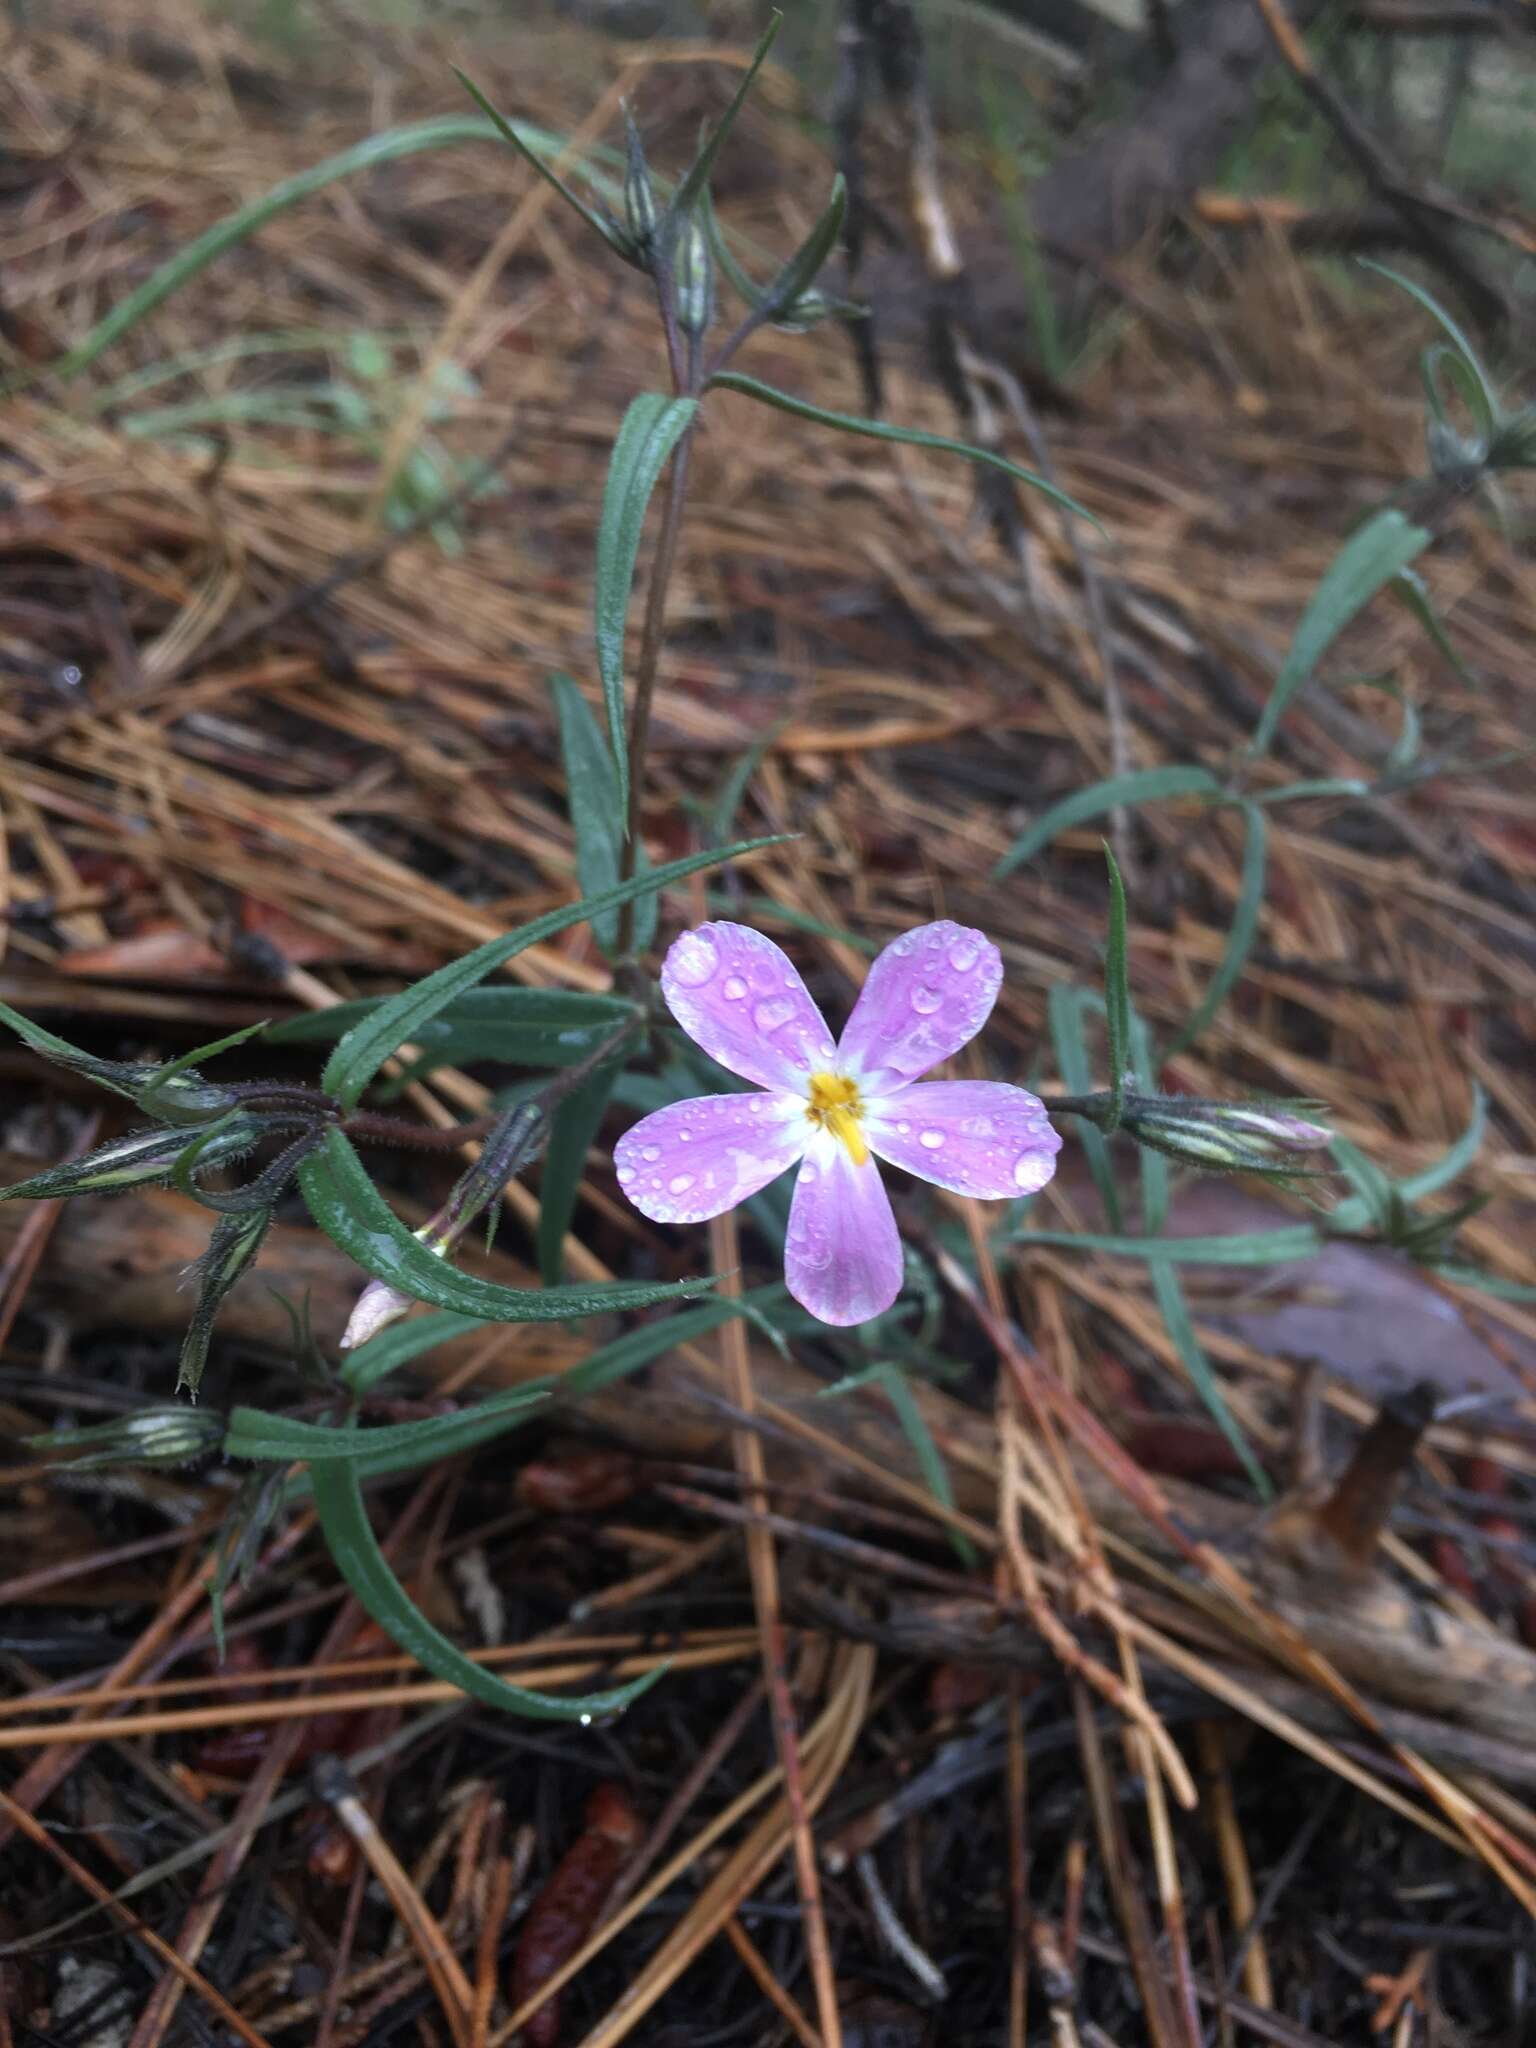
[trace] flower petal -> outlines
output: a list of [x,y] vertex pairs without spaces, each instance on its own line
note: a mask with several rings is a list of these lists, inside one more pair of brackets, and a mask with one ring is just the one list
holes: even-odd
[[844,1326],[864,1322],[885,1311],[898,1296],[903,1278],[903,1256],[894,1217],[874,1159],[855,1165],[846,1147],[824,1130],[814,1135],[797,1178],[786,1235],[786,1279],[790,1293],[803,1306],[825,1323]]
[[804,1095],[806,1076],[832,1059],[833,1043],[823,1018],[788,956],[771,940],[748,927],[715,920],[682,934],[670,948],[662,969],[662,990],[672,1015],[694,1041],[726,1068],[769,1089],[793,1089]]
[[889,944],[873,964],[838,1048],[838,1070],[852,1074],[867,1094],[875,1095],[917,1078],[968,1042],[986,1023],[1003,978],[999,949],[981,933],[946,920],[916,928]]
[[813,1134],[800,1095],[752,1093],[694,1098],[671,1104],[641,1120],[618,1141],[613,1152],[620,1186],[630,1201],[651,1220],[666,1223],[698,1222],[718,1216],[757,1192],[798,1160]]
[[1020,1087],[989,1081],[942,1081],[913,1085],[866,1104],[862,1130],[871,1149],[881,1158],[944,1188],[973,1197],[997,1199],[1035,1193],[1052,1177],[1061,1141],[1038,1098]]

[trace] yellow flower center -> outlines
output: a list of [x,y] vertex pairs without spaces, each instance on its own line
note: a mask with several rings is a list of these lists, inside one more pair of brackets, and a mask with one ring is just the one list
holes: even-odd
[[828,1129],[844,1146],[856,1167],[864,1164],[868,1157],[868,1148],[860,1127],[863,1111],[857,1085],[851,1078],[821,1071],[810,1076],[807,1117],[816,1127]]

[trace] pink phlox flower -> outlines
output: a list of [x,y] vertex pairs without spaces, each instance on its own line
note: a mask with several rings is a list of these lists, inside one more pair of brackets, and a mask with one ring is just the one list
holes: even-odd
[[985,1025],[1003,979],[999,949],[980,932],[940,920],[897,937],[876,959],[837,1046],[794,965],[777,944],[748,927],[711,921],[681,935],[669,950],[662,971],[662,993],[677,1023],[713,1059],[763,1092],[713,1095],[676,1102],[642,1119],[614,1148],[619,1183],[632,1203],[654,1222],[693,1223],[719,1216],[798,1165],[786,1237],[786,1280],[791,1295],[822,1322],[859,1324],[887,1310],[901,1289],[904,1262],[895,1219],[875,1160],[882,1160],[957,1193],[991,1200],[1035,1193],[1051,1178],[1061,1141],[1036,1096],[999,1081],[919,1081]]

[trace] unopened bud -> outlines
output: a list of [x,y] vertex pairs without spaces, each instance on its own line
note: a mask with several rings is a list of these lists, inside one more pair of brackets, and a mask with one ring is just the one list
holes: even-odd
[[87,1428],[57,1431],[27,1439],[30,1448],[65,1453],[83,1449],[85,1455],[68,1458],[72,1470],[88,1470],[117,1464],[185,1466],[215,1449],[222,1440],[226,1426],[222,1415],[169,1403]]
[[415,1298],[378,1279],[369,1282],[355,1304],[340,1340],[341,1350],[355,1349],[388,1328],[413,1306]]
[[633,256],[642,268],[649,268],[660,213],[656,201],[653,184],[639,132],[626,103],[623,110],[626,129],[627,163],[623,186],[625,217],[628,236],[633,246]]
[[1304,1172],[1300,1159],[1330,1146],[1333,1136],[1325,1127],[1302,1118],[1285,1105],[1126,1095],[1122,1110],[1122,1126],[1136,1139],[1175,1158],[1212,1170],[1280,1174]]
[[[0,1200],[54,1198],[83,1194],[116,1192],[132,1187],[170,1180],[178,1159],[191,1142],[186,1130],[162,1129],[132,1133],[108,1142],[77,1160],[67,1162],[0,1190]],[[261,1134],[254,1120],[238,1119],[204,1143],[198,1151],[198,1171],[225,1163],[246,1153]]]
[[689,216],[678,238],[674,258],[674,282],[676,314],[681,328],[695,336],[702,335],[712,323],[715,309],[714,259],[705,225],[696,213]]

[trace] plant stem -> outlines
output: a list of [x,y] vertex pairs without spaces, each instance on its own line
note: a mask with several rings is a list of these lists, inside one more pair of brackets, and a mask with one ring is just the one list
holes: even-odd
[[[648,589],[629,738],[629,802],[622,879],[631,879],[636,872],[648,737],[671,579],[686,497],[694,426],[691,422],[679,438],[671,462],[662,523]],[[632,900],[621,908],[618,944],[619,958],[627,957],[632,947],[636,906]]]

